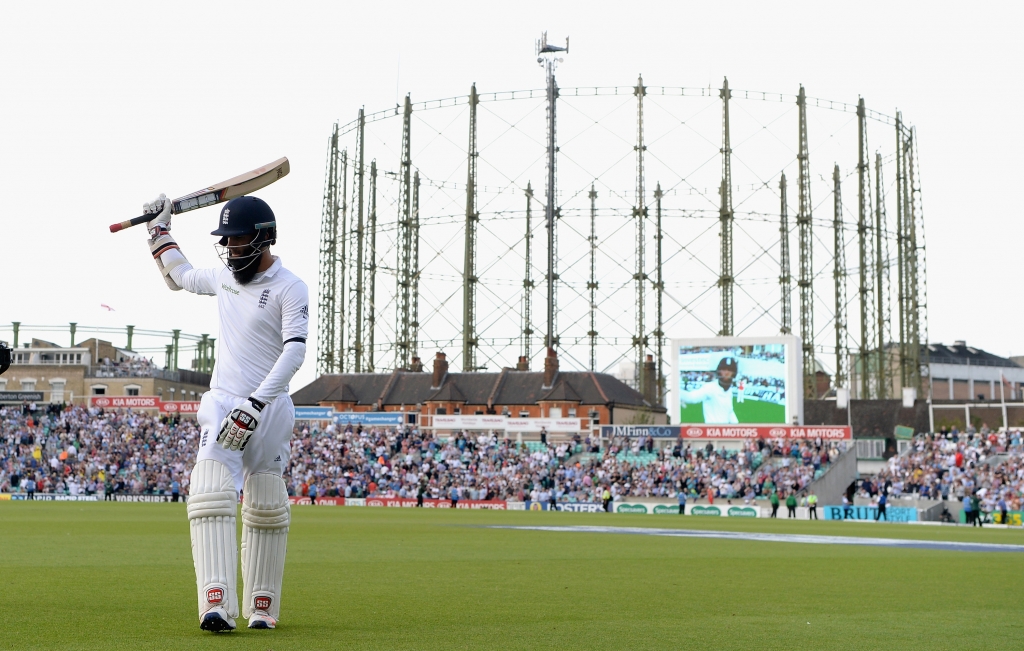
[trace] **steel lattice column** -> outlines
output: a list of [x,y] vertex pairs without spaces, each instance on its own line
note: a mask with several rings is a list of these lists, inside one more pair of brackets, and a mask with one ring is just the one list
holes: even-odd
[[877,397],[877,386],[873,392],[871,384],[876,384],[876,374],[871,364],[875,339],[874,299],[872,295],[874,275],[872,267],[874,261],[873,248],[869,158],[867,135],[867,119],[864,99],[860,98],[857,109],[859,150],[858,155],[858,227],[859,277],[859,302],[860,332],[859,361],[860,399],[869,399]]
[[889,256],[885,234],[887,225],[882,176],[882,155],[876,152],[875,165],[876,174],[875,199],[875,253],[876,257],[875,276],[875,288],[877,327],[876,331],[877,343],[877,381],[878,385],[877,398],[881,400],[888,399],[890,395],[891,370],[889,357],[886,351],[886,343],[889,338],[891,313],[888,298],[890,294],[889,267]]
[[916,388],[922,394],[921,350],[922,346],[921,328],[923,305],[921,293],[921,271],[919,264],[921,257],[917,234],[920,189],[916,181],[915,158],[916,149],[914,128],[910,128],[906,130],[906,137],[904,149],[906,158],[906,175],[905,192],[907,199],[905,215],[907,262],[908,342],[908,370],[909,386]]
[[836,342],[836,365],[834,383],[836,387],[848,388],[849,365],[847,313],[846,270],[844,226],[842,216],[841,178],[839,166],[835,165],[833,174],[834,212],[833,228],[834,232],[834,263],[835,305],[834,326]]
[[596,369],[596,346],[597,342],[596,319],[597,310],[596,295],[598,284],[596,276],[596,257],[597,247],[596,224],[596,202],[597,194],[593,183],[589,192],[590,206],[590,235],[589,239],[590,247],[590,277],[587,287],[589,292],[590,320],[590,328],[588,333],[590,348],[590,369],[593,373]]
[[420,233],[419,198],[420,184],[419,170],[414,171],[412,195],[412,275],[410,329],[410,357],[419,357],[418,349],[419,339],[418,303],[419,295],[418,291],[420,276],[419,255]]
[[780,196],[780,275],[779,279],[781,298],[781,334],[788,335],[792,333],[791,280],[789,230],[788,219],[787,190],[786,175],[782,173],[779,186]]
[[[338,283],[337,284],[338,203],[339,154],[338,149],[338,124],[335,123],[329,142],[329,150],[324,191],[320,238],[319,277],[318,293],[319,297],[317,355],[317,374],[334,373],[339,362],[334,358],[338,333],[335,319]],[[204,361],[201,352],[200,359]]]
[[522,321],[523,346],[522,353],[529,364],[531,356],[531,340],[533,332],[531,318],[532,294],[535,284],[532,278],[532,209],[533,195],[532,186],[529,182],[525,193],[526,197],[525,230],[525,250],[524,254],[525,264],[525,270],[523,286],[523,298]]
[[376,284],[376,268],[377,210],[377,168],[375,158],[370,164],[369,201],[367,230],[368,228],[367,247],[368,245],[366,271],[367,299],[364,311],[366,318],[365,331],[368,345],[364,348],[365,354],[365,362],[364,367],[367,372],[375,372]]
[[923,202],[919,165],[918,140],[916,127],[911,127],[911,146],[910,183],[913,215],[915,226],[914,230],[915,272],[917,282],[915,286],[916,348],[918,354],[916,366],[919,376],[919,393],[923,396],[926,388],[921,382],[924,374],[928,376],[928,388],[927,395],[931,396],[930,359],[928,343],[927,276],[927,262]]
[[557,347],[558,339],[556,331],[556,285],[558,278],[556,248],[557,250],[556,221],[558,214],[556,203],[556,165],[557,161],[556,128],[556,105],[558,94],[558,89],[554,73],[554,60],[548,59],[547,64],[547,143],[545,224],[547,231],[547,258],[546,291],[547,330],[545,338],[545,346],[550,349]]
[[900,382],[901,387],[912,386],[908,371],[908,359],[909,353],[907,345],[909,337],[909,326],[907,278],[908,272],[906,225],[909,199],[905,172],[906,168],[905,139],[901,113],[897,111],[896,122],[897,147],[896,152],[897,174],[896,179],[897,209],[896,228],[897,250],[898,292],[899,352]]
[[355,312],[353,339],[350,347],[354,357],[354,371],[358,373],[364,371],[364,346],[363,342],[364,324],[365,280],[365,225],[364,221],[365,139],[365,118],[364,109],[360,108],[358,115],[358,125],[356,131],[357,164],[354,173],[357,178],[355,182],[357,195],[356,222],[356,264],[354,270],[356,288],[353,299]]
[[731,152],[729,114],[729,102],[731,94],[726,77],[719,95],[723,101],[722,176],[720,194],[720,233],[721,255],[719,284],[721,295],[721,336],[732,336],[734,323],[733,235],[733,210],[731,172]]
[[799,238],[800,273],[798,282],[800,299],[800,328],[803,356],[802,363],[805,398],[816,399],[817,395],[815,384],[815,356],[813,310],[813,249],[812,208],[810,190],[809,148],[808,144],[806,112],[806,97],[804,88],[801,84],[797,100],[799,116],[799,145],[798,152],[799,174],[799,210],[797,218]]
[[654,285],[656,293],[656,328],[654,332],[657,349],[657,396],[660,402],[664,397],[664,342],[663,305],[664,286],[663,271],[663,246],[662,200],[663,194],[659,182],[656,186],[655,194],[656,204],[656,281]]
[[403,113],[401,155],[399,175],[398,220],[397,249],[398,257],[396,269],[397,323],[398,331],[396,368],[409,368],[411,363],[411,294],[413,270],[412,261],[412,239],[413,231],[411,197],[411,125],[412,109],[411,98],[408,93],[405,98]]
[[476,351],[478,343],[476,335],[476,287],[478,279],[476,275],[476,245],[479,216],[477,208],[477,108],[479,101],[474,83],[469,98],[469,137],[467,171],[465,230],[463,280],[463,349],[462,353],[463,371],[470,372],[477,370]]
[[635,202],[632,214],[636,222],[636,270],[633,277],[635,282],[636,296],[636,332],[633,338],[633,344],[636,351],[637,389],[640,393],[646,395],[644,364],[648,340],[645,327],[645,299],[647,275],[645,265],[645,225],[647,214],[645,191],[644,164],[644,155],[646,148],[644,144],[643,109],[643,100],[646,93],[642,78],[639,77],[633,93],[637,98],[637,138],[635,148],[637,169]]

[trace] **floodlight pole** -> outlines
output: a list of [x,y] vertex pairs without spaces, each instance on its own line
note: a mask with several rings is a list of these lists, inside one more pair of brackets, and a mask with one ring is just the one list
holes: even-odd
[[800,325],[802,348],[802,365],[805,399],[817,399],[815,375],[816,371],[815,362],[813,312],[813,252],[812,207],[810,192],[809,152],[806,113],[806,97],[804,88],[801,84],[797,100],[799,117],[799,145],[798,152],[799,174],[799,210],[797,218],[799,237],[800,274],[798,280],[800,303]]
[[875,305],[872,295],[873,275],[871,267],[874,261],[870,196],[870,173],[868,160],[867,121],[864,99],[860,98],[857,109],[859,142],[858,163],[858,221],[860,340],[859,354],[860,366],[860,397],[867,400],[877,396],[877,390],[872,392],[873,376],[870,362],[873,356],[875,317],[873,313]]
[[720,243],[721,247],[719,284],[721,296],[721,336],[732,336],[734,327],[734,287],[733,264],[733,207],[731,173],[731,154],[729,108],[730,92],[727,77],[719,94],[723,102],[722,173],[720,196]]
[[779,280],[781,293],[781,324],[780,333],[784,335],[792,334],[791,279],[790,254],[786,175],[782,173],[779,184],[780,198],[780,276]]

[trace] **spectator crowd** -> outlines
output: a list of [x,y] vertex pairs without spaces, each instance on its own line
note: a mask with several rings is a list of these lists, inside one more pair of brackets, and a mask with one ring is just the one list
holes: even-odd
[[858,493],[863,497],[875,499],[883,492],[891,499],[912,498],[949,500],[971,505],[971,510],[987,514],[1020,510],[1024,493],[1024,448],[1019,430],[993,432],[984,427],[979,431],[970,428],[964,433],[954,428],[948,432],[918,435],[904,454],[891,457],[886,467],[873,478],[861,482]]
[[[777,492],[782,495],[799,492],[824,472],[841,450],[835,443],[818,441],[750,441],[740,450],[716,449],[711,445],[696,448],[680,443],[658,450],[652,438],[614,439],[605,443],[578,436],[570,441],[521,443],[489,433],[442,435],[414,428],[366,428],[296,424],[286,481],[292,495],[364,497],[369,496],[450,498],[453,488],[461,499],[537,500],[544,497],[566,502],[599,502],[606,488],[616,500],[631,497],[678,497],[755,501]],[[176,489],[185,494],[200,432],[192,418],[155,417],[141,412],[74,407],[34,410],[27,406],[0,408],[0,492],[26,491],[26,485],[41,493],[113,495],[119,493],[169,495]]]

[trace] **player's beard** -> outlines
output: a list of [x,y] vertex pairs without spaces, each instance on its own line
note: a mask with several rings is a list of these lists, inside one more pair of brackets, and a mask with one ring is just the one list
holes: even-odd
[[719,376],[718,382],[722,389],[727,390],[731,388],[733,384],[733,379],[726,379]]
[[257,260],[253,260],[248,266],[240,270],[233,270],[232,273],[233,277],[238,284],[243,286],[250,283],[258,272],[259,265]]

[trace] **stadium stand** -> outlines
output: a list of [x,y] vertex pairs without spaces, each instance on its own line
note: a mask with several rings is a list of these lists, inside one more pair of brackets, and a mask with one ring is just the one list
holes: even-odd
[[[422,481],[428,497],[447,496],[457,486],[465,499],[529,499],[535,490],[553,491],[559,501],[595,502],[606,484],[616,497],[674,497],[680,489],[692,497],[754,500],[767,497],[772,490],[798,491],[822,474],[840,450],[835,444],[809,441],[752,442],[740,451],[682,446],[655,450],[651,439],[613,440],[601,451],[591,439],[545,444],[532,440],[521,445],[492,435],[439,437],[419,430],[342,428],[332,424],[325,429],[296,428],[287,478],[291,495],[308,495],[311,486],[319,496],[370,496],[415,497]],[[27,406],[0,408],[0,492],[21,492],[30,477],[40,493],[168,495],[173,482],[180,481],[182,494],[187,494],[187,484],[199,432],[193,419],[159,418],[128,410],[86,409],[78,406],[32,411]]]

